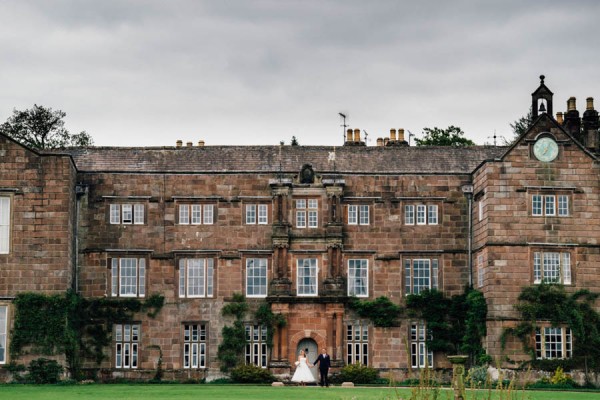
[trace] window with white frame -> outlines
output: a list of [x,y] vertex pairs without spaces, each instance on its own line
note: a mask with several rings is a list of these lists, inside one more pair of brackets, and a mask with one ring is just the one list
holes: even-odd
[[267,270],[268,260],[265,258],[248,258],[246,261],[246,297],[266,297],[267,293]]
[[245,224],[255,224],[264,225],[268,224],[268,204],[245,204]]
[[115,324],[114,327],[115,357],[115,367],[118,368],[131,369],[138,368],[140,333],[140,324]]
[[572,358],[572,334],[570,328],[556,327],[537,327],[535,333],[536,359],[557,359]]
[[4,305],[0,305],[0,364],[5,364],[7,360],[7,346],[6,348],[7,343],[8,311],[8,306]]
[[431,334],[427,329],[425,324],[421,322],[411,323],[410,334],[410,341],[411,363],[412,368],[433,368],[433,352],[427,349],[427,339],[431,340]]
[[111,204],[109,214],[110,212],[110,223],[114,225],[115,224],[132,225],[130,224],[139,225],[143,225],[144,223],[145,205],[140,203],[133,204]]
[[534,252],[534,284],[547,283],[558,283],[568,285],[572,284],[571,265],[570,253],[566,252]]
[[318,228],[318,199],[296,199],[295,203],[296,207],[296,227],[299,228]]
[[415,205],[411,204],[404,205],[404,217],[405,225],[438,225],[438,205],[434,204],[424,205],[426,204],[419,204]]
[[183,368],[187,369],[202,368],[206,368],[207,352],[207,333],[206,324],[191,323],[189,324],[184,324]]
[[199,225],[203,224],[208,225],[212,225],[214,222],[214,204],[179,204],[178,209],[179,209],[178,216],[178,223],[181,225]]
[[10,224],[11,202],[11,198],[7,196],[0,196],[0,254],[8,254],[10,250]]
[[565,217],[569,216],[569,195],[549,195],[535,194],[531,196],[532,202],[532,216],[554,216]]
[[348,296],[364,297],[368,297],[368,259],[348,259]]
[[181,258],[179,261],[179,298],[185,298],[213,297],[214,263],[214,258]]
[[313,258],[297,259],[297,292],[298,296],[315,296],[318,294],[317,277],[318,272],[317,259]]
[[131,258],[127,257],[119,258],[110,258],[111,266],[111,296],[116,297],[145,297],[146,275],[146,260],[143,258]]
[[267,368],[267,329],[266,325],[253,325],[247,324],[245,327],[246,337],[245,360],[247,365],[254,365],[263,368]]
[[132,224],[139,225],[144,224],[145,220],[145,205],[140,203],[130,204],[122,204],[110,204],[109,210],[109,214],[110,224]]
[[433,259],[416,258],[414,259],[404,259],[405,273],[405,295],[412,294],[417,294],[426,289],[438,289],[438,259]]
[[368,325],[361,323],[357,323],[355,324],[347,325],[347,364],[361,364],[365,366],[369,365],[369,336]]
[[348,225],[370,225],[370,220],[369,213],[370,209],[369,205],[348,205]]

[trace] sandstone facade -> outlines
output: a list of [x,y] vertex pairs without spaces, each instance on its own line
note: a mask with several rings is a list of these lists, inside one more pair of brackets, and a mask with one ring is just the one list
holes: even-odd
[[[264,333],[250,316],[247,321],[248,343],[246,359],[281,374],[289,373],[299,349],[309,348],[309,358],[323,347],[332,355],[336,368],[357,360],[383,370],[405,371],[413,366],[417,339],[411,338],[411,328],[420,321],[404,320],[398,328],[377,328],[347,308],[348,295],[356,294],[368,299],[384,296],[401,305],[407,293],[434,286],[448,295],[459,294],[470,281],[485,294],[489,309],[488,334],[483,345],[496,358],[508,352],[513,360],[526,358],[520,342],[510,341],[504,351],[499,344],[502,330],[519,322],[513,306],[523,287],[537,283],[536,260],[558,254],[562,279],[569,263],[568,290],[600,289],[600,226],[595,216],[600,212],[598,159],[591,141],[580,138],[548,114],[540,114],[533,127],[509,147],[475,146],[468,148],[410,147],[394,133],[384,146],[368,147],[352,136],[343,148],[287,146],[233,146],[69,149],[62,152],[33,152],[5,137],[0,137],[0,196],[10,201],[9,251],[0,255],[0,306],[6,310],[8,331],[12,323],[12,298],[22,292],[62,293],[71,288],[86,297],[147,297],[155,293],[164,295],[167,302],[155,319],[141,313],[132,321],[119,321],[102,367],[105,375],[150,378],[162,353],[162,367],[176,379],[218,376],[217,352],[223,326],[232,322],[220,313],[236,292],[244,294],[253,310],[265,303],[288,322],[276,331],[272,348],[267,348]],[[541,137],[551,138],[559,150],[556,159],[541,162],[534,147]],[[448,367],[444,354],[434,354],[435,367]],[[4,339],[5,348],[10,340],[10,333]]]

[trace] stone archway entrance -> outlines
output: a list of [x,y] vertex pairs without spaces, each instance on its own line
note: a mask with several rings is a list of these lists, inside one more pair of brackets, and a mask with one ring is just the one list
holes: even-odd
[[[317,343],[313,339],[309,338],[305,338],[300,340],[297,346],[296,351],[296,360],[301,350],[305,350],[307,356],[307,360],[311,365],[315,361],[319,354],[318,349]],[[311,368],[311,372],[312,372],[315,379],[318,383],[319,375],[318,368]]]

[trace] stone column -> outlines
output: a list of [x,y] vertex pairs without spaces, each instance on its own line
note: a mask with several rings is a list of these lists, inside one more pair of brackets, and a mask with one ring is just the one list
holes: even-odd
[[464,355],[455,355],[451,356],[447,356],[448,360],[451,362],[453,370],[452,385],[454,392],[454,400],[466,400],[466,392],[464,383],[465,365],[468,357]]

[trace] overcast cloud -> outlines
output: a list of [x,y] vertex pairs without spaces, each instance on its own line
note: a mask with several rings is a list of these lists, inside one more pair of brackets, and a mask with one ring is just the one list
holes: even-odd
[[555,112],[565,110],[567,97],[576,96],[579,111],[585,110],[585,97],[596,96],[596,108],[600,109],[600,3],[596,1],[534,1],[512,0],[490,1],[357,1],[353,0],[309,1],[194,1],[190,0],[150,1],[52,1],[0,0],[0,123],[16,109],[25,109],[37,104],[66,111],[66,127],[74,133],[85,129],[100,146],[174,145],[176,140],[191,141],[205,140],[207,144],[277,144],[296,136],[303,145],[342,145],[341,112],[347,114],[350,127],[368,131],[371,146],[377,137],[389,135],[389,128],[405,128],[419,136],[424,127],[459,125],[477,144],[490,143],[492,134],[512,138],[509,124],[529,110],[531,92],[537,88],[540,74],[546,74],[546,84],[554,93]]

